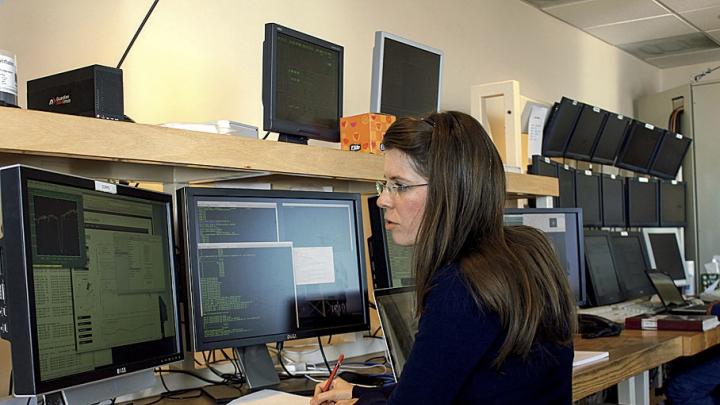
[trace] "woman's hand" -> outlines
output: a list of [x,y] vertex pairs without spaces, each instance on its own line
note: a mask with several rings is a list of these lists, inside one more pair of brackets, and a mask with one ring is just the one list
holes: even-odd
[[356,401],[347,401],[352,399],[352,393],[353,385],[339,378],[335,378],[332,383],[331,388],[325,392],[321,391],[325,384],[325,381],[316,385],[314,395],[310,402],[311,405],[318,405],[347,404],[353,403]]

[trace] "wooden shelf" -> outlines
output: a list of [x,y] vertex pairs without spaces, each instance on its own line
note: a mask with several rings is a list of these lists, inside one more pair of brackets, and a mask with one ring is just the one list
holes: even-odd
[[[128,123],[10,108],[0,108],[0,151],[2,164],[15,163],[40,164],[68,160],[75,162],[71,168],[87,166],[89,160],[127,168],[145,167],[144,180],[152,180],[154,170],[156,180],[168,182],[169,176],[178,181],[223,179],[275,174],[336,179],[364,182],[371,182],[383,178],[383,156],[347,152],[326,148],[264,141],[225,135],[210,134],[150,125]],[[558,196],[557,180],[546,177],[507,173],[507,188],[509,196],[516,198],[531,196]],[[162,173],[168,167],[173,168],[172,177]],[[113,172],[104,168],[102,172]]]

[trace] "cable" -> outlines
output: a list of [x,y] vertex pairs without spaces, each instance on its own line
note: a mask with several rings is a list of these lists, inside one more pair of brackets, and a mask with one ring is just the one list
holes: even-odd
[[278,362],[279,362],[281,366],[284,371],[288,376],[293,378],[297,376],[289,372],[284,363],[282,357],[282,352],[284,344],[285,343],[281,341],[276,343],[276,347],[278,348],[277,355]]
[[215,384],[223,384],[223,381],[214,381],[198,375],[194,373],[183,370],[182,370],[166,369],[168,370],[163,370],[163,372],[170,373],[176,373],[189,375],[197,379],[208,383]]
[[696,82],[697,82],[704,78],[704,77],[718,69],[720,69],[720,66],[717,66],[713,68],[708,68],[703,71],[700,73],[694,76],[693,80]]
[[12,396],[13,392],[13,369],[11,368],[9,376],[9,386],[8,395],[11,396]]
[[125,59],[133,45],[135,41],[138,37],[145,24],[149,18],[159,1],[160,0],[155,0],[148,11],[134,35],[125,51],[120,60],[116,68],[119,69],[122,65]]
[[262,139],[262,140],[266,140],[268,137],[270,133],[270,131],[267,131],[263,138]]
[[317,338],[319,346],[320,351],[322,355],[324,362],[327,368],[330,373],[332,372],[332,370],[327,360],[323,347],[320,337],[318,336]]

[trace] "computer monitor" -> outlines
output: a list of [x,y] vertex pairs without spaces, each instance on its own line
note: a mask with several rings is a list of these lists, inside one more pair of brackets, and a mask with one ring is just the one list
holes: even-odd
[[677,228],[644,228],[642,231],[648,253],[648,256],[651,268],[671,276],[677,286],[682,286],[687,285],[687,281],[685,273],[685,269],[684,250],[680,243],[680,235]]
[[369,254],[374,288],[387,288],[409,286],[415,286],[415,280],[412,269],[413,248],[395,244],[392,238],[385,229],[383,211],[377,204],[378,196],[368,198],[368,209],[372,234],[368,239]]
[[444,55],[443,51],[384,31],[376,31],[375,36],[375,42],[373,54],[371,100],[370,111],[389,114],[399,117],[407,117],[422,118],[439,111],[442,83],[442,78]]
[[528,168],[528,173],[531,174],[557,178],[558,174],[558,165],[553,161],[549,158],[538,155],[532,155],[532,164]]
[[666,179],[675,179],[692,140],[680,134],[666,131],[649,171],[650,174]]
[[582,104],[575,100],[564,97],[553,108],[543,131],[542,152],[542,156],[564,156],[565,150],[569,139],[574,129],[581,111]]
[[576,208],[575,183],[576,178],[574,169],[567,165],[560,165],[558,168],[558,176],[559,196],[557,199],[557,204],[558,208]]
[[627,200],[627,224],[631,227],[653,227],[659,225],[658,192],[658,184],[657,180],[644,177],[638,178],[626,178]]
[[602,231],[587,231],[584,237],[585,253],[589,283],[593,294],[593,300],[595,305],[606,305],[615,303],[623,300],[624,296],[618,278],[609,233]]
[[576,300],[577,305],[583,306],[587,303],[585,276],[585,263],[583,241],[583,212],[577,208],[555,208],[517,209],[513,208],[504,210],[504,224],[509,225],[524,225],[533,227],[543,232],[553,246],[563,267]]
[[389,361],[394,379],[397,381],[400,377],[405,364],[410,355],[418,328],[418,318],[416,314],[416,292],[414,286],[407,287],[383,288],[374,291],[376,305],[385,339]]
[[627,132],[630,126],[632,119],[620,114],[609,114],[609,115],[599,135],[590,160],[594,163],[614,165],[618,153],[624,141]]
[[602,226],[607,227],[626,227],[626,208],[625,185],[624,178],[616,175],[603,175],[601,181],[602,189]]
[[583,209],[583,225],[588,226],[594,226],[598,227],[602,226],[602,210],[601,187],[601,176],[597,173],[593,173],[589,170],[577,170],[575,173],[575,191],[576,207]]
[[187,328],[189,345],[193,351],[209,350],[232,347],[237,348],[249,386],[256,387],[275,384],[279,381],[265,344],[285,340],[365,330],[369,328],[361,198],[359,194],[343,193],[186,187],[178,190],[178,208],[186,274],[188,315]]
[[650,267],[642,233],[638,232],[624,232],[615,232],[610,234],[610,241],[617,274],[621,289],[626,299],[633,299],[650,296],[654,293],[654,289],[647,278],[645,273]]
[[638,121],[633,121],[627,134],[625,142],[614,165],[618,167],[641,173],[648,173],[653,158],[663,136],[664,130],[649,124]]
[[682,227],[687,225],[686,204],[686,183],[673,180],[670,181],[664,180],[660,182],[660,226],[666,227]]
[[178,320],[172,222],[172,199],[169,195],[16,165],[0,169],[3,231],[1,240],[2,268],[0,272],[1,336],[11,343],[14,389],[15,395],[32,395],[57,393],[66,397],[68,403],[91,403],[138,391],[155,384],[153,367],[183,359]]
[[569,158],[584,160],[589,161],[598,136],[608,116],[608,112],[596,107],[584,103],[577,123],[571,136],[566,149],[565,156]]
[[263,96],[264,116],[263,127],[265,131],[276,132],[280,134],[279,140],[297,143],[307,143],[308,138],[331,142],[339,142],[339,121],[343,111],[343,47],[315,37],[269,22],[265,27],[265,39],[263,45]]

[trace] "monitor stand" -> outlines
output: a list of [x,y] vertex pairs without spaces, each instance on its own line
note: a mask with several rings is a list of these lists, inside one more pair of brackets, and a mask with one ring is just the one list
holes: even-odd
[[299,144],[307,145],[308,143],[308,137],[306,136],[295,135],[280,133],[278,137],[278,142],[283,142]]
[[110,399],[123,395],[135,393],[155,386],[156,380],[153,369],[149,369],[134,373],[111,378],[107,380],[88,384],[63,390],[62,393],[46,394],[46,403],[50,402],[58,395],[64,395],[65,399],[59,403],[74,404],[91,404]]
[[252,389],[279,384],[280,380],[276,371],[271,357],[265,344],[256,345],[237,348],[238,358],[241,368],[246,378],[248,386]]

